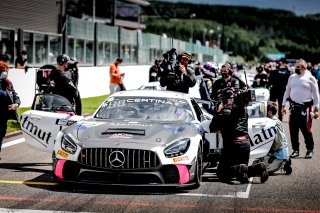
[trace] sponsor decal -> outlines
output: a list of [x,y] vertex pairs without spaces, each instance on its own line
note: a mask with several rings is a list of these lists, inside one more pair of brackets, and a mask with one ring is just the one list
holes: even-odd
[[131,99],[126,99],[126,102],[129,103],[158,103],[163,104],[176,105],[176,103],[181,104],[186,104],[186,101],[179,99],[162,99],[146,98],[129,98]]
[[40,143],[46,147],[49,143],[49,138],[50,140],[52,132],[47,132],[39,128],[36,124],[29,120],[28,119],[29,117],[27,116],[22,119],[22,123],[21,126],[23,131],[28,134],[32,136],[37,139],[39,139],[40,139]]
[[71,121],[67,119],[57,119],[56,124],[62,126],[69,126],[75,123],[77,121]]
[[58,156],[60,156],[65,159],[69,157],[68,156],[69,154],[62,150],[58,150],[57,153]]
[[75,123],[77,122],[75,121],[70,121],[70,119],[67,123],[67,126],[70,126],[74,124]]
[[101,108],[109,108],[120,107],[128,105],[131,105],[131,103],[151,103],[164,104],[176,106],[183,105],[188,105],[188,103],[187,101],[183,99],[165,98],[154,98],[144,97],[146,98],[139,97],[133,98],[135,97],[128,97],[130,98],[122,99],[117,99],[115,98],[109,99],[104,103],[102,104]]
[[112,134],[109,138],[113,139],[117,138],[115,139],[128,139],[133,138],[133,135],[132,134],[122,133],[114,133],[116,134]]
[[257,145],[261,145],[267,142],[269,142],[269,139],[273,139],[271,138],[275,137],[277,131],[275,126],[273,126],[267,129],[263,128],[251,137],[250,143],[252,147],[256,146]]
[[177,157],[173,158],[173,162],[176,163],[183,161],[185,161],[189,160],[188,156],[183,156],[181,157]]
[[68,121],[67,119],[57,119],[56,123],[57,125],[66,126]]

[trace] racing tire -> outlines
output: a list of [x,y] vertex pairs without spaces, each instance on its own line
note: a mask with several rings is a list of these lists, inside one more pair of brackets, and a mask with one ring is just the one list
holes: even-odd
[[196,189],[200,187],[202,180],[203,168],[202,170],[203,158],[201,149],[199,146],[198,151],[196,165],[196,169],[195,173],[196,175],[194,181],[194,185],[189,188],[191,189]]

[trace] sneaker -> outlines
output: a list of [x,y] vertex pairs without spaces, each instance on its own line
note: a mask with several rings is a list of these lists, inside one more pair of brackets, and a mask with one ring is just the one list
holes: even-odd
[[306,159],[311,159],[314,154],[315,153],[311,150],[307,150],[307,152],[305,156]]
[[290,158],[295,158],[299,156],[299,151],[293,151],[293,152],[290,156]]
[[237,173],[236,179],[242,184],[249,183],[248,174],[247,176],[248,170],[248,166],[245,164],[240,164],[237,169],[238,170]]
[[269,176],[267,170],[266,171],[266,167],[265,163],[261,163],[260,166],[260,182],[263,183],[267,181]]
[[290,175],[292,172],[291,161],[290,157],[289,160],[287,160],[283,167],[283,171],[284,170],[286,175]]

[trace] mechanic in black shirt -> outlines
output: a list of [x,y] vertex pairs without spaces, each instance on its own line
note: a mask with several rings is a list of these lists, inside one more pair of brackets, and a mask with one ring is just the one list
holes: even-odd
[[[80,99],[78,90],[76,86],[74,84],[72,80],[66,71],[67,68],[69,63],[71,64],[75,63],[75,62],[71,60],[69,56],[65,54],[64,54],[57,56],[57,69],[52,71],[49,77],[50,79],[51,84],[50,86],[50,90],[53,94],[57,94],[66,98],[73,105],[75,105],[79,100]],[[76,113],[80,115],[81,113],[81,108],[80,111],[76,105]]]
[[149,69],[149,82],[154,82],[158,81],[159,77],[161,74],[161,69],[160,64],[161,66],[161,60],[157,59],[156,59],[153,66]]
[[[68,63],[68,66],[66,70],[67,70],[66,74],[70,77],[75,87],[78,89],[79,76],[78,63],[77,59],[74,57],[70,57],[70,61],[72,61]],[[81,115],[82,111],[82,105],[81,98],[79,90],[78,91],[78,96],[79,97],[75,98],[75,108],[76,114]]]
[[278,100],[278,117],[281,122],[283,117],[281,113],[280,113],[282,109],[281,108],[283,100],[283,98],[286,88],[287,83],[290,76],[290,73],[286,65],[281,62],[280,61],[276,70],[274,70],[270,71],[268,82],[269,82],[270,92],[270,101],[277,102]]
[[254,78],[254,81],[252,87],[256,88],[257,87],[262,87],[266,88],[268,85],[268,75],[266,71],[265,73],[263,66],[261,65],[257,65],[256,69],[257,73]]
[[232,88],[235,90],[239,90],[240,88],[240,84],[239,80],[231,76],[232,72],[231,69],[232,69],[230,65],[227,63],[225,64],[223,64],[220,70],[220,71],[222,78],[219,79],[214,82],[212,86],[212,92],[211,99],[215,99],[219,96],[217,95],[220,94],[221,90],[227,88],[227,87]]
[[248,177],[260,176],[261,184],[268,180],[268,174],[266,170],[266,165],[262,162],[248,167],[250,152],[250,139],[248,133],[248,115],[246,105],[242,100],[235,100],[239,97],[236,96],[232,87],[226,87],[220,90],[219,98],[223,101],[217,103],[210,126],[210,131],[215,132],[220,131],[223,139],[223,148],[221,154],[221,158],[217,170],[217,177],[223,182],[229,182],[235,177],[241,183],[249,183]]
[[231,66],[227,63],[222,65],[220,70],[222,78],[214,82],[213,87],[212,99],[215,100],[216,105],[213,114],[213,118],[210,125],[210,131],[212,132],[221,131],[224,147],[221,154],[221,158],[217,172],[219,179],[226,183],[235,177],[242,183],[248,183],[248,177],[260,176],[262,184],[268,179],[268,175],[266,171],[266,167],[264,163],[258,164],[248,167],[248,164],[250,152],[250,141],[248,133],[248,122],[247,103],[244,102],[239,95],[240,89],[240,85],[239,81],[231,76],[232,72],[230,72]]
[[74,86],[78,88],[79,77],[79,73],[78,66],[77,67],[78,62],[76,58],[74,57],[70,57],[70,61],[72,61],[68,63],[68,67],[66,68],[68,75],[72,80],[74,84]]
[[196,79],[193,71],[190,66],[188,66],[191,61],[191,54],[189,53],[184,53],[180,55],[177,57],[178,63],[176,64],[177,63],[172,64],[173,70],[164,70],[162,75],[160,79],[160,85],[163,87],[167,86],[167,90],[180,92],[187,93],[189,92],[189,88],[195,86],[196,82]]
[[[239,85],[240,89],[244,89],[243,90],[248,88],[247,84],[239,77],[235,74],[236,69],[234,65],[232,63],[228,62],[225,63],[228,64],[230,66],[229,75],[231,76],[239,81]],[[244,66],[240,66],[240,68],[242,67]]]

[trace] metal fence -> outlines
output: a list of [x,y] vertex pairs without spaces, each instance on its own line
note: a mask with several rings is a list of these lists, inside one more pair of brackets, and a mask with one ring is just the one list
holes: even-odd
[[228,57],[221,49],[208,47],[163,36],[147,33],[143,33],[138,30],[128,30],[123,28],[110,26],[83,20],[68,16],[67,19],[67,34],[65,37],[60,34],[56,34],[32,31],[20,29],[11,29],[0,27],[0,33],[1,37],[0,44],[0,54],[7,54],[10,58],[9,63],[12,64],[17,53],[16,43],[20,43],[20,48],[28,51],[28,62],[30,66],[38,66],[49,63],[55,63],[56,58],[63,50],[71,56],[76,57],[82,66],[107,65],[111,63],[118,57],[123,58],[124,64],[139,65],[152,64],[156,58],[162,58],[162,54],[172,48],[176,48],[178,53],[189,52],[193,54],[193,59],[199,61],[215,61],[222,64]]

